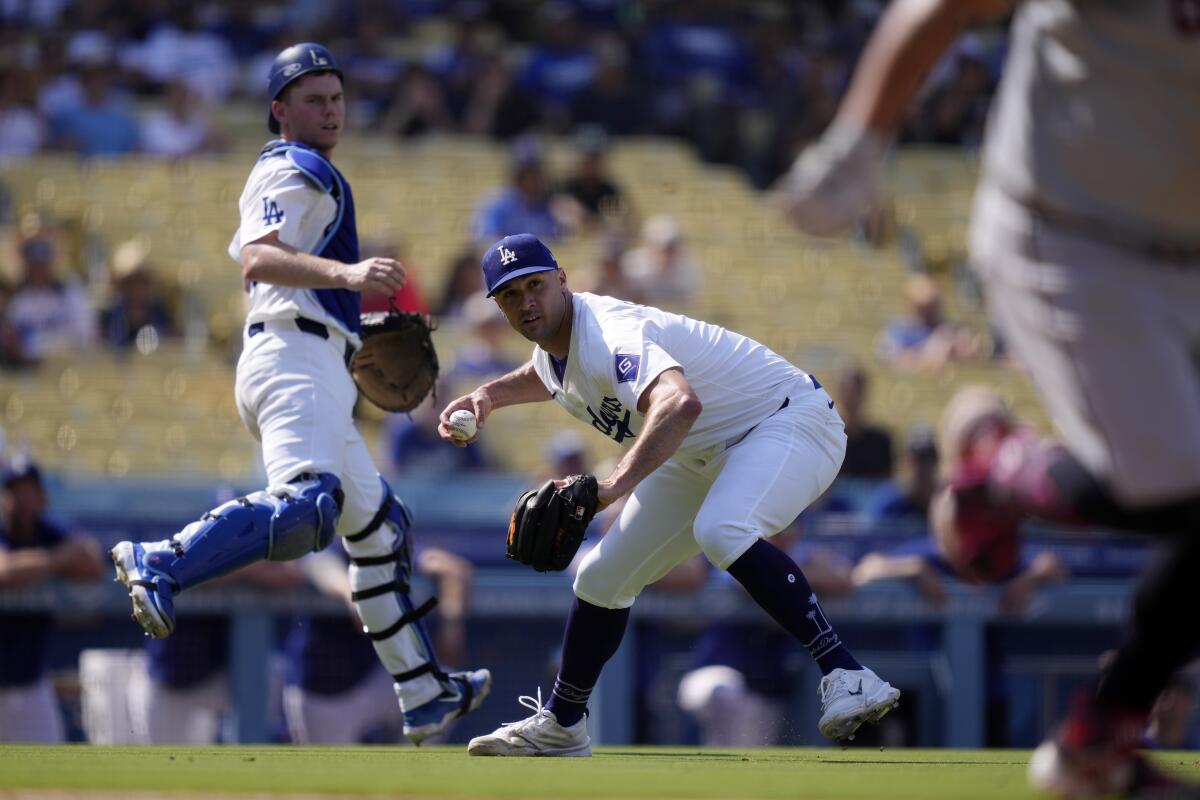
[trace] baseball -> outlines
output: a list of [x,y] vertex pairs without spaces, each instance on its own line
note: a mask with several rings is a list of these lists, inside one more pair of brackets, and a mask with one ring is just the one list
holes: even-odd
[[470,439],[475,435],[477,428],[475,415],[471,411],[464,409],[459,409],[451,414],[449,420],[449,426],[451,430],[451,435],[456,439],[462,441]]

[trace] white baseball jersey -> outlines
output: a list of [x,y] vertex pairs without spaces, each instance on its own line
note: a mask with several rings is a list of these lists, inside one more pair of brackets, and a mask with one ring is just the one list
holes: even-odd
[[[278,230],[279,241],[310,254],[315,251],[338,214],[337,202],[329,193],[319,190],[288,158],[259,159],[250,173],[239,202],[240,226],[233,236],[227,252],[240,264],[242,247]],[[252,323],[275,319],[290,319],[301,316],[324,323],[343,333],[357,348],[361,343],[359,337],[349,331],[341,321],[327,312],[310,289],[278,286],[259,282],[250,287],[247,322]]]
[[631,446],[641,431],[644,416],[637,411],[638,398],[662,371],[680,367],[704,407],[679,449],[680,454],[697,453],[735,439],[779,409],[784,399],[798,392],[813,392],[814,384],[808,375],[762,344],[721,327],[662,310],[591,293],[574,293],[572,333],[567,361],[561,380],[548,352],[536,346],[532,359],[537,374],[559,405],[620,445]]
[[1200,235],[1200,0],[1023,0],[1013,21],[1008,60],[989,122],[983,182],[1028,205],[1044,208],[1132,240],[1196,246]]

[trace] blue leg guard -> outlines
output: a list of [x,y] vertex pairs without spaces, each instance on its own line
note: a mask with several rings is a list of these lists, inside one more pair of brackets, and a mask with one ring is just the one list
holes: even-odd
[[282,490],[272,493],[261,491],[228,502],[207,513],[197,522],[186,527],[171,540],[171,549],[147,553],[144,558],[145,577],[155,576],[156,581],[166,579],[173,594],[260,560],[288,561],[325,548],[334,538],[343,498],[339,478],[329,473],[300,475]]
[[344,537],[343,542],[351,560],[350,579],[353,601],[381,660],[395,680],[402,707],[407,708],[425,702],[443,689],[449,677],[436,660],[435,652],[422,618],[437,605],[435,597],[415,607],[409,595],[413,564],[410,535],[411,515],[384,480],[383,485],[384,498],[377,514],[363,530]]

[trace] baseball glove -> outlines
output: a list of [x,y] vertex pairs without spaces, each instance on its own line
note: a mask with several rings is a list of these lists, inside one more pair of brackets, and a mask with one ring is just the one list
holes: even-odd
[[556,488],[554,481],[549,481],[538,489],[527,491],[517,501],[511,519],[508,535],[506,553],[507,557],[532,567],[539,572],[563,570],[569,565],[582,543],[587,526],[595,515],[598,502],[598,480],[592,475],[571,476],[562,488]]
[[435,327],[427,316],[410,312],[402,312],[393,308],[389,311],[362,315],[361,334],[363,344],[353,357],[350,367],[353,378],[363,395],[380,408],[392,412],[409,412],[416,408],[433,388],[440,368],[430,333]]

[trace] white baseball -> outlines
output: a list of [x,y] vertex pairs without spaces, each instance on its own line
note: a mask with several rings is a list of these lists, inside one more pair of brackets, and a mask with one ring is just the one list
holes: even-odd
[[471,411],[464,409],[458,409],[450,415],[448,425],[451,431],[451,436],[457,440],[463,441],[471,439],[476,433],[477,429],[476,417]]

